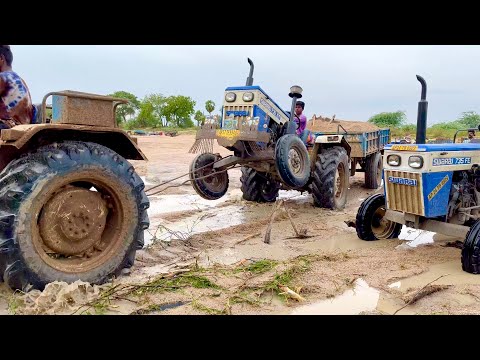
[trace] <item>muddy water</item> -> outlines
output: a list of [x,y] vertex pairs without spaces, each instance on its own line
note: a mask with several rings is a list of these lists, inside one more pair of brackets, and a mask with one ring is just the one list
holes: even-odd
[[145,232],[145,246],[156,240],[165,241],[169,241],[173,239],[185,240],[190,236],[204,232],[217,230],[244,223],[246,216],[241,212],[242,206],[232,205],[230,206],[217,209],[213,209],[208,213],[202,213],[186,217],[180,221],[174,222],[161,221],[161,219],[155,223],[152,223],[149,230]]
[[[242,202],[242,194],[240,189],[234,189],[225,196],[217,200],[208,200],[201,198],[198,194],[175,195],[162,195],[150,197],[150,207],[148,211],[151,223],[150,227],[145,233],[145,245],[149,245],[156,240],[168,241],[174,238],[186,238],[191,235],[209,231],[214,231],[245,223],[266,216],[267,212],[270,211],[270,207],[260,206],[256,207]],[[311,196],[307,193],[301,193],[297,191],[280,191],[279,198],[289,200],[295,200],[296,203],[302,203],[311,201]],[[162,215],[169,214],[173,212],[186,212],[189,211],[198,211],[198,213],[190,216],[187,216],[178,221],[173,222],[169,222],[162,219]],[[228,201],[233,205],[218,207],[218,205],[223,204]]]
[[206,200],[197,195],[191,194],[193,195],[172,195],[154,196],[150,197],[150,208],[148,209],[149,217],[154,218],[161,214],[191,210],[203,210],[214,207],[219,204],[225,202],[228,198],[226,197],[215,200]]
[[362,279],[357,279],[354,284],[354,288],[332,299],[323,300],[319,302],[299,307],[290,313],[293,315],[354,315],[366,311],[372,311],[376,309],[380,296],[379,290],[372,288]]
[[443,277],[435,281],[433,284],[438,285],[468,285],[466,284],[480,285],[480,276],[478,275],[467,273],[462,270],[460,259],[460,253],[459,255],[459,259],[441,264],[432,265],[428,271],[419,275],[402,280],[400,288],[402,290],[417,287],[422,287],[443,275]]

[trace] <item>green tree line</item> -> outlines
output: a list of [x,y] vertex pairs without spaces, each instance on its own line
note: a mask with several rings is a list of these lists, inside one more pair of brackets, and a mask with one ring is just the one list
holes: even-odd
[[[206,119],[206,117],[202,111],[198,110],[195,112],[196,101],[190,97],[181,95],[167,97],[160,94],[151,94],[146,96],[140,100],[135,95],[125,91],[118,91],[108,95],[129,100],[129,104],[122,104],[117,107],[116,116],[117,124],[127,129],[144,128],[157,128],[168,127],[189,128],[198,125],[203,125]],[[205,102],[205,109],[210,115],[215,109],[215,104],[211,99]],[[197,121],[196,125],[193,120]]]
[[[427,138],[453,138],[456,131],[460,129],[477,128],[480,124],[480,115],[473,111],[468,111],[460,114],[457,119],[450,121],[437,123],[427,128]],[[400,136],[411,135],[415,136],[416,130],[416,124],[408,124],[405,111],[398,111],[394,112],[382,112],[371,117],[368,121],[382,128],[390,128],[392,136]]]

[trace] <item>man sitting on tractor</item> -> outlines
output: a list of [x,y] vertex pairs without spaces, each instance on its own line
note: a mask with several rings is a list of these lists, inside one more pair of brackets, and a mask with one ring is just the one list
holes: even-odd
[[297,101],[296,103],[295,110],[294,119],[297,124],[297,128],[296,133],[302,140],[306,146],[313,145],[315,141],[315,138],[312,132],[306,129],[307,122],[307,118],[303,112],[305,105],[304,101]]
[[26,84],[20,76],[12,70],[13,55],[9,45],[0,45],[0,129],[8,129],[16,125],[25,124],[29,124],[36,118],[37,110],[32,104],[30,93]]

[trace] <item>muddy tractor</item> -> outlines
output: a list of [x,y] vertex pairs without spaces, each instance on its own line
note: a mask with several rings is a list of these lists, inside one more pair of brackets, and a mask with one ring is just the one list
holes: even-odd
[[[427,85],[424,79],[417,75],[417,80],[422,84],[421,98],[418,107],[416,144],[390,144],[385,147],[383,176],[385,184],[383,193],[370,196],[361,204],[356,217],[356,230],[359,238],[366,241],[397,238],[403,226],[440,233],[465,239],[461,253],[461,263],[464,271],[476,274],[480,273],[480,143],[455,143],[457,132],[454,137],[453,142],[441,144],[426,144],[426,124],[428,103],[426,99]],[[463,129],[469,131],[478,129]]]
[[[198,130],[195,142],[189,152],[199,153],[192,162],[190,168],[190,175],[193,186],[197,193],[204,198],[213,200],[221,197],[227,192],[229,181],[227,170],[241,165],[241,189],[245,200],[260,202],[272,202],[276,200],[280,189],[306,191],[312,194],[315,206],[333,209],[342,209],[346,204],[349,182],[351,146],[344,134],[316,134],[314,142],[304,143],[296,134],[297,124],[294,120],[296,100],[302,97],[302,87],[292,85],[289,95],[292,99],[291,110],[288,114],[259,86],[253,86],[253,63],[249,58],[250,70],[245,86],[228,87],[225,91],[221,124],[207,123]],[[231,156],[224,157],[213,153],[213,144],[215,140],[223,147],[233,152]],[[379,164],[377,156],[374,161]],[[373,170],[377,179],[377,171]]]
[[[38,109],[40,116],[36,124],[22,125],[1,131],[0,138],[0,262],[0,278],[12,288],[27,291],[34,288],[43,289],[48,282],[59,281],[72,282],[79,280],[99,285],[133,265],[136,251],[144,246],[143,232],[150,226],[147,211],[149,201],[144,191],[144,183],[128,160],[147,160],[134,140],[116,125],[115,116],[117,106],[128,101],[124,99],[71,91],[47,93]],[[47,120],[46,101],[52,96],[52,116]]]

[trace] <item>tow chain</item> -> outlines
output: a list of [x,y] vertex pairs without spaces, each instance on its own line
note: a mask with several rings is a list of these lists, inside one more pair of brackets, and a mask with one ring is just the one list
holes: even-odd
[[[147,196],[152,196],[162,192],[169,188],[182,186],[192,181],[200,180],[223,173],[234,168],[241,167],[236,165],[233,166],[224,170],[219,171],[205,176],[199,177],[194,177],[194,173],[198,171],[208,167],[220,161],[232,156],[233,155],[228,156],[220,159],[194,170],[187,173],[153,186],[145,191]],[[192,174],[195,179],[189,179],[180,184],[168,186],[162,189],[152,193],[150,191],[159,187],[186,176],[190,176]]]

